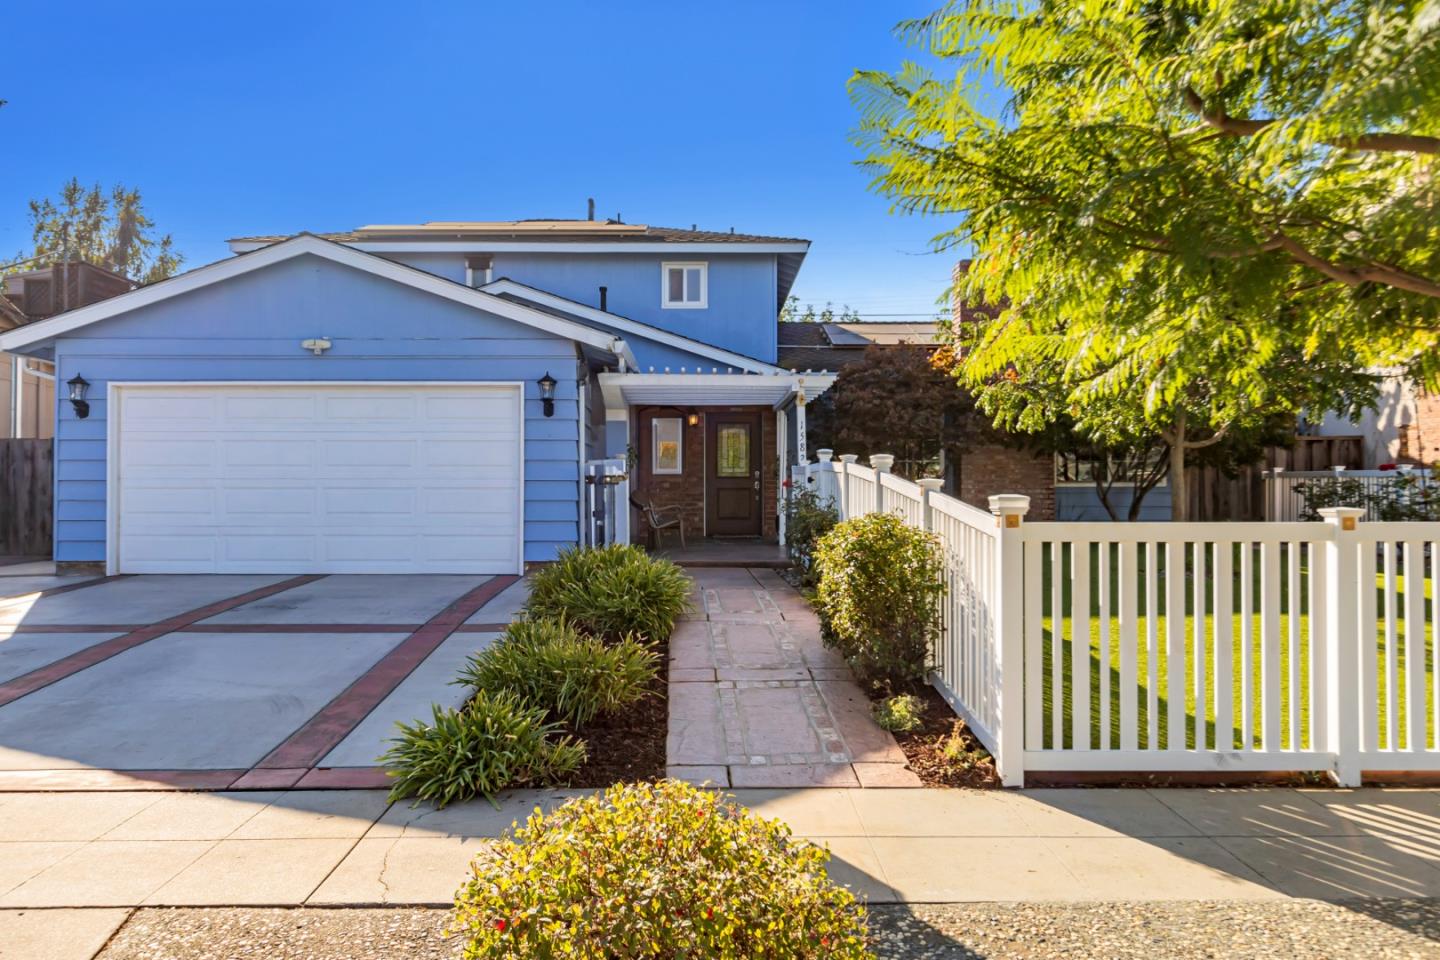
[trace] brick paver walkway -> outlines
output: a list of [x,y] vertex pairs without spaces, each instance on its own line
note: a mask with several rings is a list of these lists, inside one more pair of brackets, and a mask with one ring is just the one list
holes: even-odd
[[690,570],[696,582],[695,613],[679,625],[671,641],[668,759],[671,775],[696,782],[738,787],[857,786],[921,786],[893,737],[873,723],[869,703],[840,657],[822,645],[818,619],[806,600],[772,569],[720,568]]

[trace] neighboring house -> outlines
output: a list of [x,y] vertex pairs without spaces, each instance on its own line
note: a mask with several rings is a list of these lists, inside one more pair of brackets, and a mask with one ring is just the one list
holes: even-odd
[[102,568],[111,572],[518,572],[582,540],[582,474],[588,460],[631,458],[635,497],[684,511],[687,535],[776,537],[782,472],[805,446],[804,401],[828,389],[832,375],[791,373],[777,364],[776,320],[810,244],[803,240],[585,220],[374,226],[342,234],[246,237],[230,241],[238,256],[0,335],[0,349],[55,363],[59,381],[88,381],[88,417],[63,397],[57,401],[56,557],[63,568]]
[[[6,276],[0,289],[0,332],[8,331],[70,309],[90,304],[129,291],[135,285],[123,276],[87,263],[69,262]],[[51,438],[54,428],[54,386],[53,367],[47,362],[0,353],[0,438]]]

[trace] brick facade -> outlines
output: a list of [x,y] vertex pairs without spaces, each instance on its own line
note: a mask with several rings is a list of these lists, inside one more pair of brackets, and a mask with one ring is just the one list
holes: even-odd
[[1022,494],[1032,498],[1027,520],[1048,521],[1055,518],[1054,460],[1050,455],[996,445],[972,448],[962,455],[959,466],[959,499],[988,510],[988,496],[1002,494]]
[[[636,500],[652,502],[656,508],[679,508],[687,539],[699,539],[705,535],[706,408],[699,408],[700,422],[694,427],[686,423],[683,429],[682,474],[654,475],[651,470],[651,421],[655,418],[674,417],[687,418],[692,410],[678,407],[641,407],[634,412],[635,448],[638,457],[631,494]],[[737,407],[728,409],[760,412],[760,448],[762,487],[762,536],[770,540],[778,536],[778,520],[776,509],[778,486],[777,444],[775,414],[769,407]],[[632,523],[632,541],[638,543],[649,544],[650,532],[642,512],[634,511]],[[673,533],[667,533],[667,545],[673,538]]]
[[1440,462],[1440,394],[1417,391],[1415,397],[1415,420],[1410,426],[1410,435],[1402,440],[1402,459],[1410,459],[1428,466]]

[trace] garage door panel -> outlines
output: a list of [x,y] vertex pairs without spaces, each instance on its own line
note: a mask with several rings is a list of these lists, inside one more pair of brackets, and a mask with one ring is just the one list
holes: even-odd
[[[115,508],[118,512],[117,565],[120,572],[408,572],[509,573],[520,565],[520,400],[514,387],[333,386],[215,387],[152,387],[122,389]],[[451,414],[440,421],[430,415],[441,411]]]
[[417,441],[406,437],[385,437],[373,435],[364,439],[348,440],[325,439],[321,445],[321,463],[326,466],[401,468],[412,468],[417,465]]
[[263,518],[277,515],[314,516],[318,504],[317,491],[311,487],[285,487],[277,485],[266,487],[241,487],[227,486],[223,495],[224,516],[228,519]]

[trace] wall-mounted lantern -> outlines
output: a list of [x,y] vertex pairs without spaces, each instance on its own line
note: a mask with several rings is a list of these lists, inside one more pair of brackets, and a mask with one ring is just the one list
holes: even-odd
[[700,414],[696,411],[692,410],[687,417],[687,424],[691,427],[697,427],[700,422]]
[[86,399],[89,383],[83,377],[78,374],[67,382],[69,389],[69,398],[77,418],[84,419],[88,417],[89,411],[89,404]]
[[548,372],[538,381],[544,416],[548,418],[554,416],[554,398],[557,381]]

